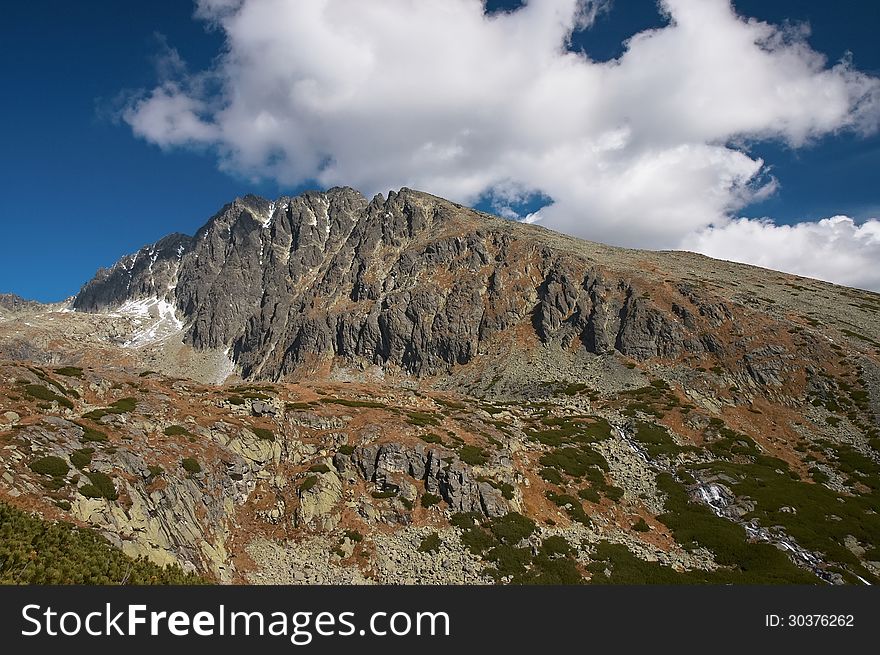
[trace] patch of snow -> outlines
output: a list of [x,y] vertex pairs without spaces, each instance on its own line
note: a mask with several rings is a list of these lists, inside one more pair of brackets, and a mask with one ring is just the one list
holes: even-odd
[[112,316],[129,318],[135,328],[134,333],[121,345],[126,348],[138,348],[163,341],[181,333],[184,326],[182,321],[177,317],[176,310],[172,304],[157,298],[146,298],[128,301],[110,314]]
[[270,202],[269,205],[268,215],[263,219],[262,225],[264,228],[269,226],[271,222],[275,212],[276,206],[276,202]]
[[139,252],[137,252],[132,255],[123,258],[120,262],[122,266],[125,270],[130,272],[133,268],[137,260]]
[[231,347],[227,347],[223,353],[224,360],[221,364],[217,372],[216,384],[222,384],[235,370],[235,364],[229,354]]
[[180,263],[180,257],[174,265],[174,270],[169,279],[167,286],[167,291],[172,292],[176,290],[179,281]]

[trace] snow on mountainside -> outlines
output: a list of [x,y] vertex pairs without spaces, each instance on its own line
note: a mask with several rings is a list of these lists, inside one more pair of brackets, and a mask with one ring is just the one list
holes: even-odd
[[136,348],[157,343],[181,334],[184,328],[183,322],[177,317],[177,313],[173,305],[164,300],[156,298],[148,298],[137,300],[130,300],[111,312],[110,315],[131,318],[136,328],[136,332],[123,342],[122,346],[128,348]]

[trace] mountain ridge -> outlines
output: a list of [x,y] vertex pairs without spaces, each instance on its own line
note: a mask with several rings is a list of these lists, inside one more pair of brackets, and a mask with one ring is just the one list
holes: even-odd
[[[313,367],[328,361],[359,367],[376,365],[418,375],[439,375],[496,346],[501,334],[513,330],[538,344],[557,343],[566,348],[577,338],[592,355],[614,352],[641,360],[674,356],[685,351],[724,354],[724,347],[713,334],[719,322],[740,320],[741,311],[681,271],[661,282],[651,272],[667,265],[702,265],[739,273],[744,265],[722,264],[687,253],[625,250],[576,239],[537,227],[507,221],[407,188],[368,200],[353,189],[339,186],[326,192],[309,192],[272,201],[249,195],[227,204],[191,237],[171,235],[123,259],[85,285],[72,304],[76,310],[103,310],[138,297],[153,297],[173,303],[186,327],[184,340],[197,349],[228,350],[245,378],[281,379],[308,364]],[[776,277],[792,281],[801,279],[773,272]]]
[[98,531],[126,555],[177,566],[219,582],[306,583],[666,582],[863,584],[880,582],[880,297],[874,294],[685,253],[624,250],[485,215],[410,189],[369,200],[349,188],[272,201],[249,196],[227,204],[193,236],[173,234],[100,271],[69,306],[30,304],[0,316],[0,502]]

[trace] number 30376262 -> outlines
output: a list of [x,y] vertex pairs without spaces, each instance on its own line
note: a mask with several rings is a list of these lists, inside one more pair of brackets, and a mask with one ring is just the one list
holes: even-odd
[[769,614],[765,616],[765,625],[768,627],[854,627],[854,615],[848,614],[795,614],[785,615]]

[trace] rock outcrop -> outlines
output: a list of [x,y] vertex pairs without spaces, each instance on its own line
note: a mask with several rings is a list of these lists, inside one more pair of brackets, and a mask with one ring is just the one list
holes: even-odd
[[455,512],[479,512],[490,517],[503,515],[509,511],[509,507],[501,492],[490,484],[479,480],[470,467],[459,459],[452,451],[438,447],[427,448],[420,444],[412,446],[393,442],[356,447],[351,455],[337,453],[334,459],[337,468],[344,470],[353,466],[365,480],[374,482],[383,487],[398,486],[396,475],[403,474],[422,482],[429,493],[439,494]]

